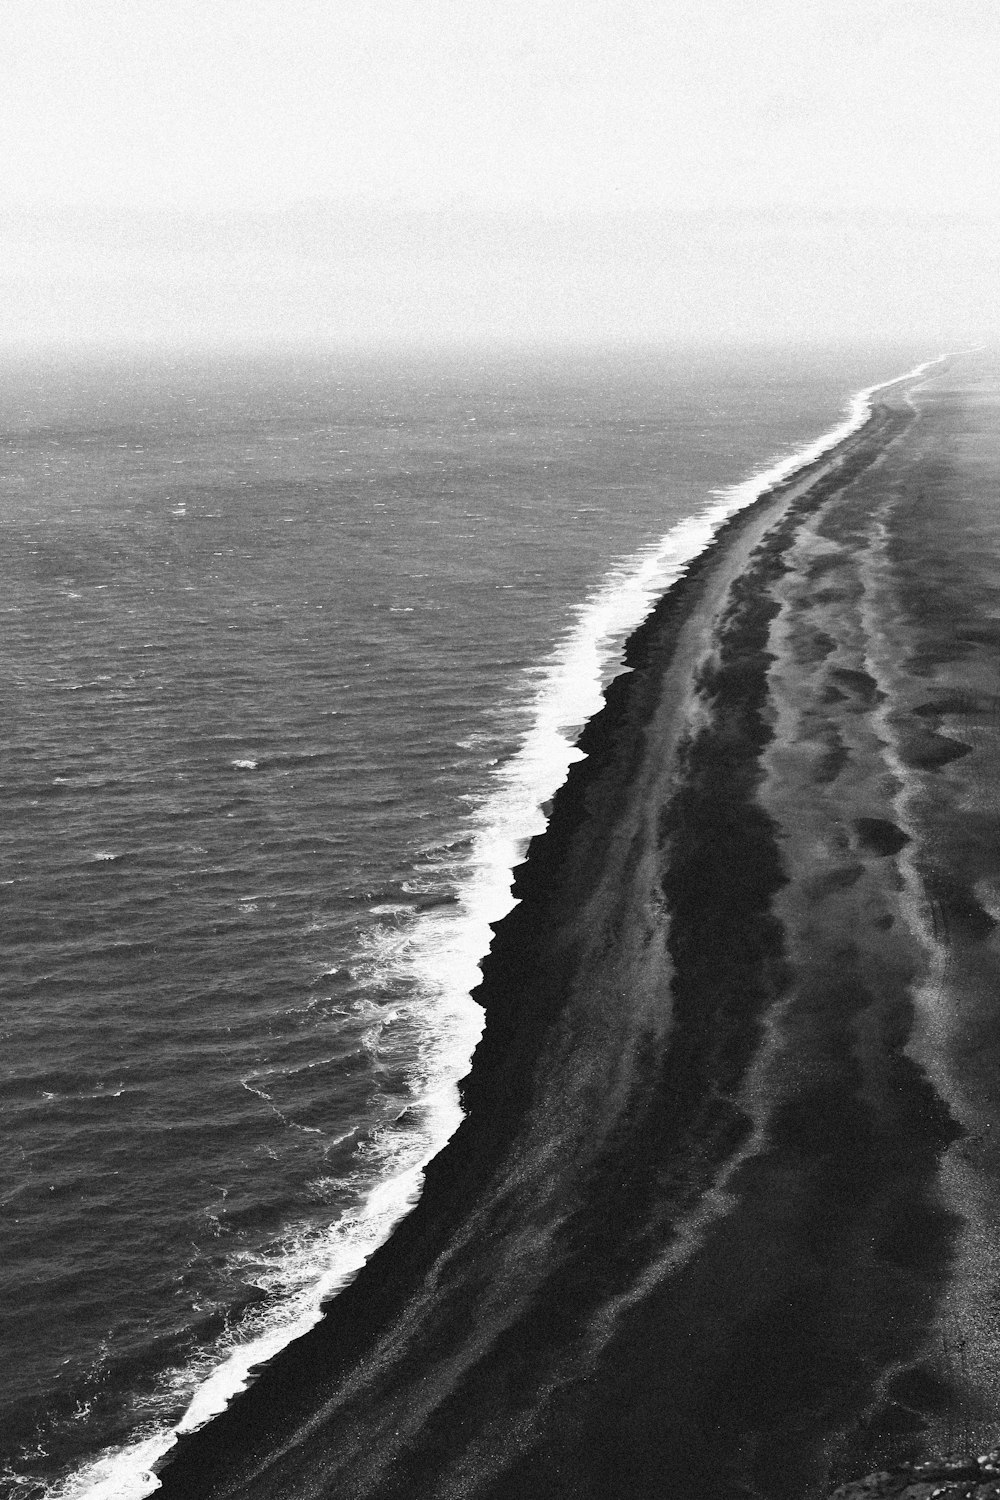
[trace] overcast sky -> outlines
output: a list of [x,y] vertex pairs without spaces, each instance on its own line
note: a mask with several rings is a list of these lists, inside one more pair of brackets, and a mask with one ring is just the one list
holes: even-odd
[[1000,2],[992,0],[441,0],[0,0],[0,340],[190,335],[369,337],[543,333],[583,336],[800,334],[865,325],[888,333],[998,325],[995,301],[1000,154]]

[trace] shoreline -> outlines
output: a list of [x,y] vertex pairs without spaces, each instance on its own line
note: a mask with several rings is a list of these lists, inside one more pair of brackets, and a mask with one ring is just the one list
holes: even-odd
[[[618,640],[654,608],[654,600],[672,587],[713,543],[716,534],[747,509],[755,510],[763,500],[804,484],[830,456],[855,437],[869,419],[873,395],[916,377],[926,366],[854,394],[842,423],[738,485],[716,493],[706,510],[675,526],[656,543],[618,569],[586,605],[591,631],[604,632],[598,639],[569,637],[566,650],[584,648],[582,661],[554,652],[551,665],[554,682],[573,665],[576,683],[583,679],[591,700],[585,710],[574,687],[580,723],[605,700],[597,674],[590,689],[589,676],[600,672],[600,648]],[[144,1495],[157,1488],[148,1468],[164,1464],[177,1441],[215,1419],[235,1398],[256,1371],[315,1324],[361,1262],[360,1255],[346,1271],[333,1267],[294,1329],[281,1327],[247,1345],[241,1345],[199,1385],[179,1423],[119,1450],[101,1455],[70,1479],[72,1495]],[[476,890],[466,926],[476,930],[459,935],[452,968],[466,971],[465,985],[472,986],[481,954],[489,947],[489,928],[510,909],[509,889],[516,857],[512,845],[508,864],[486,871],[490,891]],[[566,734],[554,735],[550,726],[540,726],[546,734],[543,769],[552,789],[539,789],[538,749],[530,735],[524,747],[532,797],[547,809],[578,752]],[[377,1220],[385,1222],[386,1191],[405,1204],[367,1243],[379,1246],[411,1212],[426,1157],[403,1176],[388,1180],[378,1192]],[[458,1067],[452,1063],[446,1080],[455,1097],[445,1110],[451,1118],[459,1115]],[[464,1008],[482,1014],[465,991],[460,1006],[460,1029],[479,1032],[479,1025],[464,1019]],[[540,815],[520,831],[526,843],[539,824]],[[434,1155],[447,1148],[447,1139],[440,1138],[433,1147]],[[442,1110],[444,1095],[435,1089],[435,1109]],[[364,1239],[363,1218],[358,1225],[358,1239]],[[497,914],[492,923],[484,904]]]
[[[755,1129],[752,1108],[736,1097],[760,1042],[762,1017],[784,982],[769,905],[783,883],[766,817],[736,843],[755,892],[744,913],[740,962],[727,958],[729,989],[746,984],[746,940],[756,947],[757,997],[750,1017],[721,1009],[727,1046],[713,1049],[694,1020],[708,981],[699,966],[706,943],[703,913],[724,910],[692,881],[717,794],[734,762],[718,763],[718,746],[742,735],[744,772],[728,809],[729,828],[752,808],[769,733],[761,717],[772,604],[765,601],[805,515],[845,488],[879,457],[910,417],[883,403],[857,433],[729,519],[628,642],[625,673],[609,686],[604,707],[579,740],[585,754],[556,796],[547,832],[533,841],[514,888],[520,905],[499,925],[477,997],[486,1007],[487,1029],[461,1093],[468,1117],[427,1169],[421,1199],[311,1332],[279,1354],[221,1416],[179,1443],[161,1472],[164,1495],[317,1493],[318,1474],[337,1474],[350,1495],[440,1493],[428,1444],[445,1408],[484,1415],[481,1367],[508,1345],[529,1305],[568,1308],[531,1346],[529,1387],[545,1409],[586,1365],[599,1364],[630,1307],[648,1291],[650,1243],[660,1234],[654,1277],[676,1272],[698,1247],[707,1221],[728,1211],[726,1177],[744,1165]],[[637,1222],[631,1257],[648,1262],[623,1295],[613,1276],[595,1274],[595,1260],[621,1261],[617,1239],[591,1224],[584,1262],[563,1241],[582,1188],[609,1212]],[[342,1456],[299,1454],[296,1433],[336,1415],[339,1425],[367,1430]],[[446,1350],[452,1373],[427,1406],[404,1399],[400,1366],[439,1365]],[[532,1452],[531,1422],[506,1435],[507,1456],[487,1494],[524,1495],[509,1457]],[[680,974],[674,1039],[665,1053],[674,1088],[655,1087],[671,1019],[663,997]],[[696,747],[688,731],[710,698],[726,722]],[[642,1163],[628,1171],[625,1200],[612,1178],[623,1162],[617,1137],[625,1132]],[[482,1284],[484,1271],[510,1287],[520,1267],[522,1284],[511,1305],[499,1306]],[[663,834],[676,847],[686,828],[689,853],[662,870]],[[712,684],[705,676],[705,646],[714,635],[724,659]],[[538,1275],[523,1275],[524,1223],[531,1222]],[[602,972],[601,941],[629,926],[633,929]],[[609,1031],[608,1003],[627,990],[631,1013]],[[426,1277],[454,1279],[450,1299],[427,1294]],[[584,1155],[553,1190],[552,1166],[582,1151]],[[680,1180],[664,1194],[663,1150],[672,1154]],[[400,1325],[412,1345],[400,1361]],[[458,1348],[471,1325],[475,1350]],[[580,1305],[593,1316],[581,1331]]]

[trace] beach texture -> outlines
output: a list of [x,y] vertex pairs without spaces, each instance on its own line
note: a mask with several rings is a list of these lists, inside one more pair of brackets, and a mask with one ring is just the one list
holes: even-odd
[[979,356],[882,392],[861,431],[729,522],[630,640],[628,666],[580,741],[583,750],[517,877],[518,906],[498,927],[479,992],[488,1023],[463,1094],[468,1119],[429,1168],[421,1202],[310,1333],[277,1357],[223,1415],[180,1444],[161,1475],[164,1497],[377,1497],[381,1499],[671,1496],[670,1500],[1000,1494],[989,1452],[1000,1437],[1000,1189],[997,989],[1000,575],[1000,383]]

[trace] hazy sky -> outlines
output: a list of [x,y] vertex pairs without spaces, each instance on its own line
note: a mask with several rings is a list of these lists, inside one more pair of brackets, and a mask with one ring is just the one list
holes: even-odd
[[[962,247],[967,306],[951,287],[939,319],[966,325],[986,316],[987,288],[995,280],[1000,162],[1000,0],[412,0],[0,0],[0,294],[0,339],[183,334],[190,331],[296,335],[311,319],[328,336],[393,336],[446,322],[507,336],[535,314],[530,284],[564,293],[563,332],[632,334],[641,321],[659,222],[677,251],[677,215],[716,213],[711,275],[725,287],[716,333],[774,319],[780,309],[739,304],[748,252],[765,282],[776,264],[792,292],[794,334],[843,297],[843,235],[857,252],[895,254],[915,232],[917,267],[882,265],[886,301],[851,313],[884,326],[907,321],[907,287],[917,316],[928,317],[928,264]],[[681,256],[694,301],[656,299],[651,336],[690,328],[712,309],[695,260]],[[830,244],[813,232],[817,213],[837,220]],[[583,226],[570,252],[554,221]],[[764,216],[770,250],[746,231]],[[569,256],[585,299],[564,284]],[[615,231],[634,220],[642,249]],[[476,279],[483,248],[493,268]],[[667,258],[656,273],[670,286]]]

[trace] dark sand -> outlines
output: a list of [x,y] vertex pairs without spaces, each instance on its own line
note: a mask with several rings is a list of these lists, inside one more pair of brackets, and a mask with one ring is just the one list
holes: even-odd
[[521,903],[499,927],[480,992],[488,1025],[464,1091],[469,1118],[430,1168],[420,1204],[308,1336],[282,1353],[224,1415],[180,1445],[162,1473],[164,1500],[204,1497],[538,1500],[543,1497],[803,1500],[828,1494],[1000,1495],[1000,1480],[973,1459],[1000,1441],[1000,1023],[997,926],[1000,905],[1000,381],[978,359],[959,360],[912,393],[897,387],[843,448],[733,520],[629,644],[631,673],[615,682],[517,882]]

